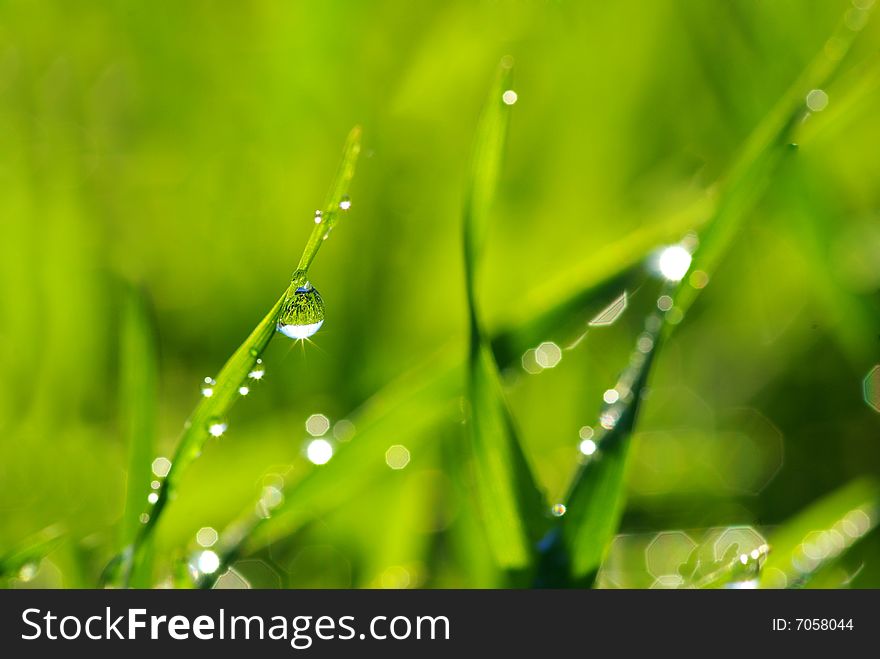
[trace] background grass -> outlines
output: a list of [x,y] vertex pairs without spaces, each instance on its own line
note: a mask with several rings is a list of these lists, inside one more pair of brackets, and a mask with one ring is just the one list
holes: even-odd
[[[517,95],[481,268],[480,315],[489,335],[536,318],[592,272],[613,270],[709,219],[713,183],[728,171],[745,141],[819,50],[850,5],[845,2],[657,2],[624,5],[572,2],[381,2],[1,3],[0,19],[0,556],[66,531],[30,584],[91,585],[117,547],[125,503],[129,429],[118,361],[133,284],[146,293],[158,348],[157,451],[169,457],[205,376],[214,375],[279,294],[309,233],[350,125],[364,125],[364,146],[347,219],[309,275],[327,303],[326,321],[313,346],[275,340],[264,357],[267,376],[229,416],[229,429],[189,469],[156,539],[157,555],[187,557],[200,526],[224,527],[281,478],[289,488],[284,513],[265,528],[237,569],[256,586],[469,586],[501,584],[473,503],[455,360],[467,354],[468,328],[460,221],[469,152],[481,107],[500,56],[513,54]],[[702,295],[658,355],[628,464],[628,499],[607,585],[651,585],[645,550],[661,530],[682,530],[697,543],[715,527],[751,525],[769,538],[777,525],[854,478],[880,473],[880,416],[864,402],[862,380],[880,359],[878,174],[880,77],[877,20],[870,22],[828,90],[829,108],[810,116],[799,132],[799,149],[770,183]],[[654,298],[635,287],[626,314],[610,328],[596,328],[554,368],[530,376],[517,367],[522,351],[552,336],[546,327],[525,339],[496,343],[507,399],[532,467],[549,501],[561,499],[575,468],[579,427],[594,423],[603,392],[615,382]],[[313,467],[303,456],[306,417],[323,412],[335,423],[366,403],[355,437],[325,467]],[[880,585],[876,533],[852,550],[843,569],[855,585]],[[384,451],[401,443],[412,458],[402,471],[387,468]],[[432,375],[428,389],[397,380],[416,366]],[[600,299],[610,303],[629,282],[622,282]]]

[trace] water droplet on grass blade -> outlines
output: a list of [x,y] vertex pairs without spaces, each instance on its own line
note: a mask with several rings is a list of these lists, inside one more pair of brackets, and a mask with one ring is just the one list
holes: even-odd
[[203,527],[196,533],[196,542],[201,546],[206,548],[215,545],[219,538],[218,532],[213,527]]
[[595,442],[591,439],[583,439],[579,445],[579,449],[582,454],[586,456],[590,456],[594,454],[597,450],[597,446]]
[[318,465],[322,465],[327,463],[332,458],[334,449],[332,444],[325,439],[314,439],[307,444],[306,451],[306,456],[311,463]]
[[312,336],[320,329],[324,320],[324,303],[319,293],[309,282],[305,282],[295,290],[284,303],[277,326],[277,330],[290,338],[303,340]]
[[339,208],[346,211],[350,209],[351,205],[351,201],[348,195],[344,195],[341,199],[339,203]]
[[553,516],[557,517],[561,517],[565,514],[567,510],[565,504],[557,503],[551,508],[551,512]]
[[209,550],[205,550],[198,555],[196,563],[199,571],[206,574],[214,573],[220,566],[220,557],[213,551]]
[[265,368],[263,365],[262,359],[257,359],[253,367],[248,374],[248,377],[253,380],[261,380],[265,374]]
[[39,567],[37,563],[33,562],[28,562],[21,566],[18,573],[18,578],[20,581],[27,582],[33,579],[37,574]]
[[227,429],[228,425],[227,423],[219,419],[216,418],[209,421],[207,425],[207,429],[210,435],[214,437],[219,437],[223,435]]
[[160,456],[155,459],[152,464],[152,470],[155,475],[161,478],[167,476],[170,470],[172,465],[171,461],[164,457]]
[[239,387],[238,391],[241,396],[245,396],[249,394],[250,390],[248,386],[244,385],[243,385]]
[[216,383],[214,379],[210,377],[205,377],[202,384],[201,388],[201,392],[203,396],[207,398],[213,396],[213,388]]
[[314,217],[314,221],[317,225],[321,222],[322,218],[322,213],[320,210],[316,210],[315,213]]

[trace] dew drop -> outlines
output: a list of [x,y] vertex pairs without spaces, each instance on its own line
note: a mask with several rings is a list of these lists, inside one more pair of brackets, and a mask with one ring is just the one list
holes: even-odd
[[227,429],[228,425],[227,423],[219,419],[216,418],[209,421],[207,425],[207,429],[210,435],[214,437],[219,437],[223,435]]
[[160,456],[153,461],[151,466],[154,474],[161,478],[167,476],[170,470],[172,465],[171,461],[164,457]]
[[580,442],[579,447],[580,452],[584,455],[587,456],[593,455],[597,451],[597,446],[595,442],[591,439],[585,439]]
[[551,512],[553,516],[557,517],[561,517],[565,514],[567,510],[565,504],[557,503],[551,508]]
[[202,384],[201,389],[202,396],[208,398],[213,395],[213,388],[216,383],[214,379],[210,377],[205,377]]
[[206,574],[213,574],[220,566],[220,557],[213,551],[209,550],[205,550],[198,555],[197,562],[197,566],[199,571]]
[[258,358],[252,368],[248,374],[248,377],[253,380],[260,380],[264,377],[265,373],[265,368],[263,365],[262,359]]
[[141,524],[145,524],[149,521],[150,517],[148,513],[143,513],[139,516],[139,520]]
[[322,220],[322,213],[319,209],[315,211],[314,220],[315,224],[319,224]]
[[37,574],[39,567],[37,563],[33,562],[28,562],[21,566],[18,573],[18,579],[24,582],[32,580]]
[[309,442],[306,448],[306,456],[311,463],[318,465],[322,465],[327,463],[332,458],[334,450],[333,446],[327,439],[319,438]]
[[285,302],[278,320],[277,330],[290,338],[303,340],[312,336],[319,330],[324,320],[324,303],[319,293],[309,282],[305,282],[294,291]]
[[249,394],[250,390],[248,386],[244,385],[243,385],[239,387],[238,391],[241,396],[245,396]]
[[155,504],[158,500],[159,497],[158,493],[154,492],[150,492],[148,495],[147,499],[150,504]]
[[201,546],[207,548],[213,546],[218,541],[219,537],[218,533],[213,527],[203,527],[196,533],[196,542]]
[[612,430],[616,425],[619,419],[619,413],[613,410],[609,410],[601,414],[599,420],[601,426],[607,430]]
[[351,208],[351,201],[348,195],[343,195],[339,203],[339,209],[346,211]]

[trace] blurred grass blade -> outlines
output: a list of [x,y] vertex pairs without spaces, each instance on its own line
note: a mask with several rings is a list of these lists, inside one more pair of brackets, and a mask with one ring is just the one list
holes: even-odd
[[[152,477],[150,465],[155,455],[157,404],[158,359],[154,329],[143,293],[134,287],[126,286],[120,337],[120,414],[128,450],[128,465],[125,510],[122,521],[121,542],[122,550],[133,543],[141,527],[140,516],[143,512]],[[151,547],[146,547],[139,557],[140,563],[136,571],[138,579],[130,581],[130,586],[136,588],[151,587],[152,557]]]
[[[622,515],[625,479],[625,467],[631,433],[637,418],[639,397],[661,338],[659,334],[652,337],[652,348],[641,366],[627,371],[632,384],[631,401],[623,406],[613,428],[597,441],[597,453],[576,474],[566,502],[567,509],[560,536],[564,545],[561,555],[554,542],[549,543],[545,571],[550,571],[545,577],[552,580],[559,561],[568,561],[568,576],[576,586],[592,583]],[[826,83],[837,69],[840,59],[830,59],[824,49],[758,126],[746,142],[739,157],[732,167],[722,188],[717,208],[706,229],[693,262],[693,269],[712,274],[733,242],[744,220],[778,169],[786,152],[791,150],[788,143],[791,130],[805,113],[804,99],[807,92]],[[701,287],[681,283],[676,287],[672,311],[681,319],[699,294]],[[848,49],[855,36],[844,27],[836,35]],[[665,323],[662,336],[667,337],[678,324]]]
[[[10,550],[4,554],[0,554],[0,580],[29,577],[38,570],[40,562],[63,542],[64,534],[60,527],[53,525],[29,537],[18,546]],[[22,572],[30,572],[26,575]]]
[[566,510],[560,529],[548,538],[542,565],[542,586],[568,585],[588,586],[593,583],[607,547],[617,530],[624,503],[624,478],[632,431],[637,419],[643,390],[659,345],[663,319],[660,313],[654,312],[647,318],[645,330],[632,354],[629,367],[623,371],[614,388],[620,398],[603,406],[593,440],[596,449],[593,454],[585,457],[574,478],[565,502]]
[[275,334],[279,314],[284,304],[302,282],[321,244],[338,221],[340,206],[347,194],[360,150],[361,127],[356,127],[349,133],[343,152],[341,163],[327,196],[321,221],[315,224],[292,280],[287,289],[247,338],[232,355],[220,371],[212,385],[212,395],[201,399],[185,425],[170,468],[158,492],[158,499],[148,512],[148,517],[135,540],[131,557],[133,570],[129,572],[129,579],[134,581],[144,544],[151,536],[164,508],[190,463],[198,457],[211,434],[210,428],[216,424],[224,430],[228,412],[240,397],[239,388],[256,365],[258,360]]
[[851,546],[863,538],[876,527],[880,518],[880,486],[874,480],[857,480],[828,495],[776,529],[768,539],[772,550],[764,566],[759,583],[761,588],[802,587],[818,572],[840,558]]
[[474,145],[464,200],[464,259],[470,326],[470,335],[467,373],[468,429],[476,471],[476,491],[491,551],[500,566],[509,571],[523,570],[532,564],[533,548],[544,513],[542,500],[514,429],[513,422],[505,401],[496,363],[480,320],[477,305],[477,288],[479,256],[486,239],[490,210],[497,185],[506,138],[510,106],[501,98],[510,85],[510,66],[502,62],[480,120]]
[[[793,149],[794,132],[808,114],[804,99],[811,90],[824,88],[836,76],[845,57],[858,35],[842,21],[828,41],[835,43],[834,51],[823,46],[813,60],[768,113],[752,133],[722,183],[718,207],[708,225],[698,250],[699,264],[694,266],[711,277],[736,236],[744,219],[770,183],[787,153]],[[676,305],[682,314],[686,313],[700,291],[692,286],[683,286],[676,300]]]

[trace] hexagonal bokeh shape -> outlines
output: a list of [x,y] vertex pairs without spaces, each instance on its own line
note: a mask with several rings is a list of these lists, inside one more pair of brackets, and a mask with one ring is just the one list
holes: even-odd
[[691,554],[697,546],[696,542],[682,531],[662,532],[655,536],[645,549],[645,562],[649,573],[656,578],[671,576],[681,579],[680,570],[681,566],[686,563]]
[[651,584],[650,589],[676,589],[682,587],[684,584],[684,579],[678,575],[666,575],[658,578]]
[[249,558],[236,561],[233,566],[236,573],[248,583],[250,587],[258,589],[265,589],[270,588],[275,589],[283,587],[283,580],[277,568],[272,565],[269,561],[257,558]]
[[757,530],[749,526],[739,526],[725,528],[718,536],[713,545],[714,558],[716,562],[722,562],[733,556],[746,554],[766,544],[766,540]]
[[863,392],[865,402],[875,411],[880,413],[880,365],[875,365],[866,376],[863,383]]
[[234,568],[230,568],[220,576],[216,581],[213,589],[250,589],[251,587],[250,583],[238,572]]
[[768,419],[755,409],[749,408],[735,408],[724,413],[719,420],[718,440],[723,442],[722,454],[723,460],[719,467],[721,477],[728,487],[736,493],[751,494],[758,494],[770,483],[782,467],[784,458],[784,438],[782,432]]

